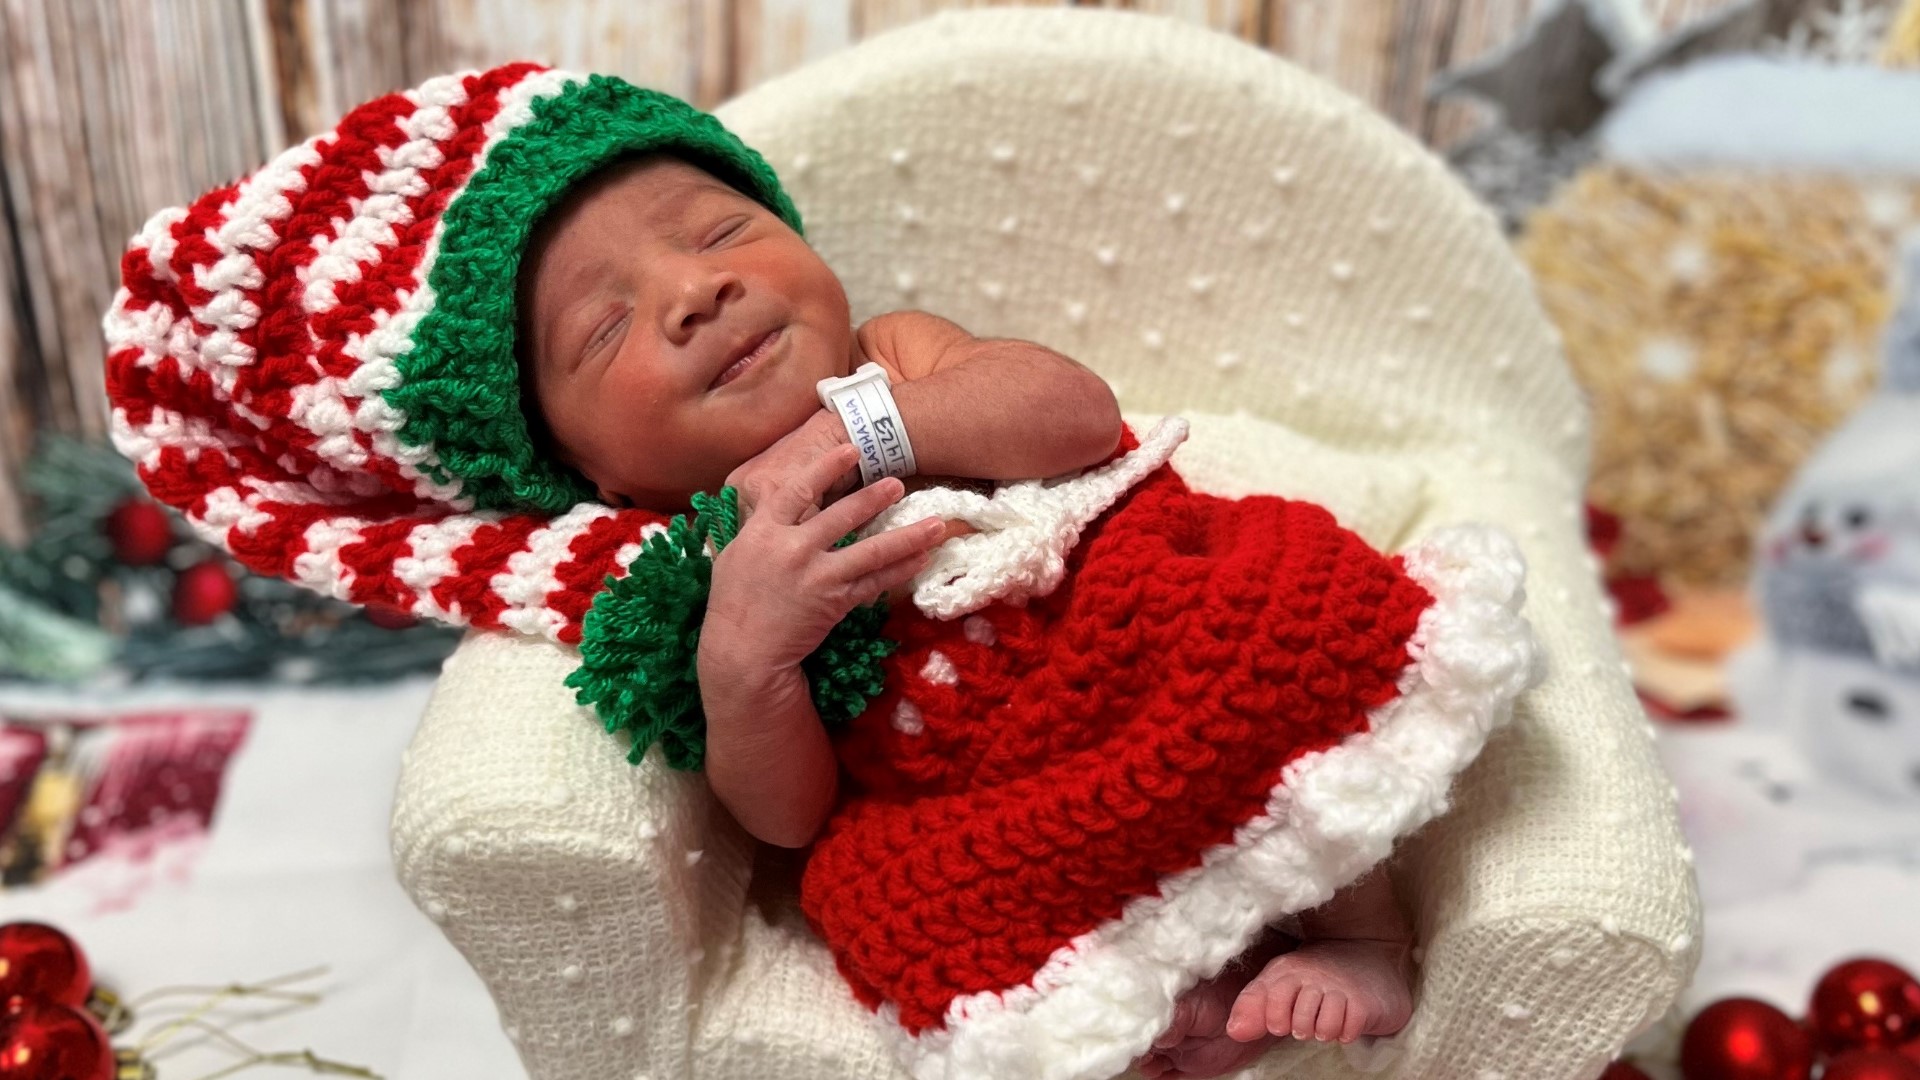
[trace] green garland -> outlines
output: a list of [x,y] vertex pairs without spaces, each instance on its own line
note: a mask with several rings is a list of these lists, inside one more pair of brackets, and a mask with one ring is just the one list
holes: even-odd
[[[712,561],[703,550],[709,538],[718,554],[740,528],[736,490],[729,485],[715,495],[694,494],[694,518],[676,514],[666,531],[649,536],[622,579],[609,576],[583,622],[580,667],[565,680],[581,705],[593,705],[610,733],[624,729],[634,736],[628,761],[638,764],[651,744],[660,742],[670,768],[699,771],[704,761],[706,722],[697,680],[698,645],[711,583]],[[883,661],[899,644],[880,635],[887,617],[884,598],[850,611],[802,663],[816,710],[826,726],[837,729],[858,715],[884,687]],[[836,548],[854,542],[856,533],[837,540]]]

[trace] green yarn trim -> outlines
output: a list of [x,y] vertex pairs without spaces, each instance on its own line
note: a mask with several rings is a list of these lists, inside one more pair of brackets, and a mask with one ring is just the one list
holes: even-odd
[[[660,742],[669,767],[690,772],[703,768],[707,724],[697,681],[698,645],[711,584],[712,559],[703,552],[708,539],[718,554],[740,528],[736,490],[729,485],[716,495],[693,495],[694,519],[676,514],[665,531],[648,537],[624,578],[609,578],[583,621],[582,664],[565,680],[581,705],[593,705],[610,733],[625,729],[634,736],[628,761],[637,764],[653,742]],[[880,635],[888,613],[885,599],[851,610],[801,664],[816,711],[828,729],[838,729],[860,714],[884,688],[885,676],[881,663],[899,644]],[[857,534],[850,533],[835,543],[838,548],[853,543]]]
[[482,167],[445,210],[435,264],[428,279],[437,301],[414,329],[413,349],[395,360],[404,380],[382,396],[407,419],[397,437],[411,447],[432,446],[440,467],[425,469],[440,484],[458,480],[462,491],[481,510],[533,510],[557,513],[597,496],[578,474],[537,454],[521,404],[515,348],[517,278],[525,246],[534,226],[578,181],[620,156],[657,150],[681,153],[774,211],[803,237],[802,221],[770,165],[715,118],[678,98],[609,76],[593,75],[533,104],[528,120],[493,147]]

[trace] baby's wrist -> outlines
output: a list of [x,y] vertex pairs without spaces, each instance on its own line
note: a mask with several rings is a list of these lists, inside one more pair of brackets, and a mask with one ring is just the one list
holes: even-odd
[[[803,425],[802,430],[807,430],[816,437],[823,453],[851,443],[851,436],[837,413],[821,407]],[[861,472],[856,464],[833,483],[826,491],[823,506],[861,487]]]
[[851,437],[839,415],[835,412],[824,407],[817,410],[811,415],[803,426],[819,434],[826,449],[851,443]]
[[907,477],[924,470],[919,466],[907,429],[907,424],[891,391],[892,378],[881,364],[870,361],[861,365],[852,375],[820,380],[816,385],[817,397],[845,432],[845,440],[860,450],[860,483],[869,485],[886,476]]
[[768,659],[775,652],[758,636],[748,632],[737,622],[710,612],[704,622],[696,654],[696,677],[703,688],[703,697],[709,697],[707,690],[732,698],[755,698],[763,695],[800,673],[799,663],[784,664]]

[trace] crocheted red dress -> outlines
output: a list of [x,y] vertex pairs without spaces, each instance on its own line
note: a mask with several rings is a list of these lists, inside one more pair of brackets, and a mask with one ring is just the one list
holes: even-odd
[[[886,690],[836,736],[844,799],[815,846],[800,886],[804,912],[916,1077],[1105,1077],[1121,1071],[1167,1025],[1176,996],[1244,949],[1270,920],[1316,906],[1387,854],[1394,839],[1444,809],[1446,787],[1535,673],[1532,639],[1518,613],[1522,567],[1514,547],[1489,529],[1454,529],[1399,557],[1383,557],[1318,506],[1265,495],[1228,500],[1192,491],[1169,464],[1158,465],[1070,541],[1057,588],[941,620],[896,602],[883,632],[901,645],[886,661]],[[911,521],[926,513],[909,507],[888,521]],[[1138,452],[1131,430],[1120,449]]]

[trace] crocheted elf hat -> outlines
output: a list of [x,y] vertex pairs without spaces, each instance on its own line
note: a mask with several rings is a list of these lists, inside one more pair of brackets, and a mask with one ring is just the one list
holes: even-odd
[[591,612],[666,520],[658,513],[602,507],[582,479],[536,454],[522,411],[514,344],[516,275],[530,230],[575,182],[619,156],[661,150],[692,160],[772,209],[798,232],[802,221],[768,163],[713,118],[674,97],[602,75],[585,76],[521,63],[439,78],[358,106],[333,129],[285,151],[248,178],[152,216],[122,257],[122,285],[104,319],[112,440],[157,499],[181,511],[196,532],[250,568],[359,605],[382,605],[448,624],[514,630],[582,646]]

